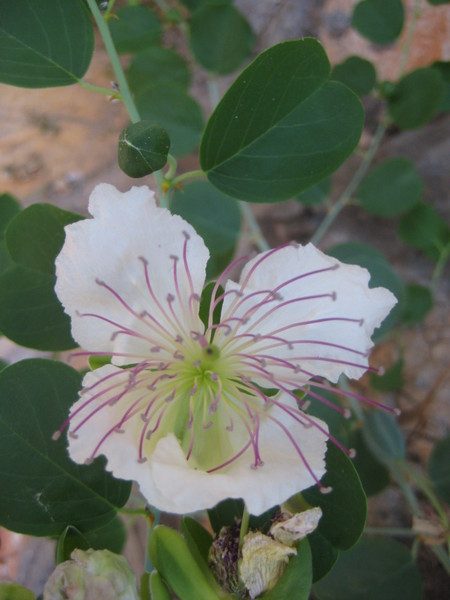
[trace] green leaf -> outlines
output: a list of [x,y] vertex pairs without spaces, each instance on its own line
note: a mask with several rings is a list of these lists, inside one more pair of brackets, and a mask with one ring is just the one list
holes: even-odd
[[298,201],[307,206],[318,204],[324,201],[329,197],[331,190],[331,177],[327,177],[321,181],[300,194],[297,198]]
[[70,85],[75,83],[84,76],[90,64],[94,47],[94,33],[90,14],[81,0],[14,0],[14,2],[0,2],[0,81],[14,86],[30,88],[38,88]]
[[376,458],[383,464],[389,466],[399,461],[403,461],[406,456],[406,448],[404,436],[398,425],[396,420],[389,414],[380,410],[374,410],[367,413],[364,421],[363,432],[363,438],[368,447]]
[[100,528],[82,533],[76,528],[70,525],[64,529],[58,540],[56,551],[56,560],[57,564],[70,559],[71,554],[74,549],[88,550],[90,548],[97,550],[107,549],[117,554],[121,553],[124,547],[126,539],[126,530],[124,525],[120,518],[116,516],[108,523]]
[[13,260],[20,265],[46,274],[55,275],[55,259],[60,251],[65,239],[64,227],[69,224],[84,219],[81,216],[49,204],[34,204],[19,213],[10,223],[7,229],[5,237],[8,250]]
[[118,153],[118,162],[119,166],[129,177],[138,178],[143,177],[161,169],[166,163],[170,145],[170,139],[165,129],[156,123],[145,121],[141,121],[131,124],[122,131],[119,138]]
[[115,11],[116,18],[109,19],[109,29],[116,49],[119,54],[130,53],[137,53],[151,46],[159,45],[162,33],[162,24],[154,12],[145,6],[126,6]]
[[424,286],[417,284],[406,284],[406,297],[404,310],[402,315],[402,319],[405,324],[409,326],[413,326],[422,322],[433,306],[433,295],[430,289]]
[[25,588],[17,583],[0,583],[0,600],[34,600],[35,596],[33,592]]
[[408,74],[404,77],[394,86],[393,90],[387,97],[389,114],[396,125],[401,129],[414,129],[422,126],[437,112],[444,94],[444,84],[440,75],[434,68],[420,68]]
[[404,22],[404,8],[401,0],[363,0],[356,5],[352,16],[352,26],[364,37],[377,44],[389,44],[394,42],[400,34],[402,30]]
[[333,570],[313,588],[315,597],[319,600],[335,600],[339,597],[348,600],[397,600],[401,599],[416,600],[422,600],[422,583],[419,571],[414,564],[410,552],[406,546],[393,540],[373,539],[364,539],[351,550],[341,554]]
[[284,599],[309,600],[312,583],[312,565],[311,552],[308,542],[305,538],[297,546],[297,555],[290,558],[287,566],[282,576],[273,589],[260,596],[261,600],[279,600]]
[[428,470],[430,479],[437,493],[443,498],[446,503],[450,505],[450,436],[447,437],[437,442],[434,447],[429,461]]
[[189,96],[179,85],[171,83],[163,83],[141,89],[136,98],[136,105],[140,114],[143,119],[158,123],[167,130],[171,141],[171,153],[177,156],[183,156],[193,151],[197,145],[203,128],[203,114],[197,102]]
[[397,362],[393,365],[382,375],[370,374],[370,380],[371,386],[376,390],[383,392],[387,392],[397,390],[402,388],[405,381],[403,376],[404,360],[400,357]]
[[160,525],[153,529],[149,542],[149,556],[156,569],[169,585],[180,600],[213,600],[220,597],[207,579],[191,554],[185,541],[179,533],[165,526]]
[[0,195],[0,241],[4,240],[4,236],[8,223],[21,211],[21,207],[18,201],[14,197],[7,193],[5,193]]
[[398,232],[401,238],[407,243],[414,247],[422,250],[431,260],[438,261],[445,252],[448,252],[448,248],[450,241],[450,229],[432,206],[424,203],[420,203],[403,216],[398,226]]
[[212,257],[233,252],[238,241],[241,228],[241,213],[235,200],[219,191],[207,182],[197,182],[189,184],[181,191],[175,191],[171,206],[172,212],[179,215],[190,223],[203,239],[210,252]]
[[312,558],[312,578],[313,582],[319,581],[321,579],[331,570],[339,555],[338,550],[322,535],[316,530],[307,537],[310,546]]
[[4,239],[4,234],[9,223],[21,209],[20,205],[16,199],[9,194],[5,193],[5,194],[0,195],[0,275],[14,264],[12,259],[7,249],[5,240]]
[[1,359],[0,360],[0,371],[1,371],[7,367],[9,363]]
[[367,269],[371,275],[369,288],[384,287],[390,290],[398,300],[397,304],[373,335],[372,338],[376,341],[380,339],[400,320],[404,306],[405,296],[405,287],[403,282],[398,275],[380,253],[375,249],[364,244],[356,243],[341,243],[327,250],[327,254],[335,257],[341,261],[350,264],[357,264]]
[[371,62],[358,56],[351,56],[343,62],[334,66],[330,78],[333,80],[339,81],[347,86],[351,89],[359,96],[368,95],[375,85],[376,81],[376,72],[375,68]]
[[183,517],[181,521],[181,532],[186,542],[191,554],[199,567],[210,584],[219,594],[220,588],[211,571],[208,564],[208,555],[213,539],[210,533],[197,521],[190,517]]
[[366,498],[357,473],[349,458],[333,444],[329,442],[326,457],[326,467],[327,471],[321,482],[324,487],[331,487],[332,491],[327,494],[321,493],[317,485],[302,492],[303,498],[312,506],[318,506],[323,510],[323,515],[316,530],[324,537],[337,549],[347,550],[357,543],[364,529],[367,512],[367,505]]
[[[223,526],[231,526],[235,525],[237,521],[241,520],[244,509],[244,500],[228,498],[207,511],[211,526],[214,532],[218,534]],[[250,515],[249,528],[252,529],[266,531],[267,526],[280,507],[276,506],[257,516]]]
[[229,1],[219,3],[206,3],[193,13],[190,26],[190,45],[196,59],[204,68],[218,74],[226,74],[235,71],[250,54],[255,41],[255,37],[249,23],[241,13]]
[[444,93],[441,100],[441,103],[438,110],[444,112],[450,111],[450,61],[435,61],[431,66],[434,70],[438,72],[444,85]]
[[406,212],[419,202],[422,196],[424,187],[422,178],[416,173],[413,163],[403,158],[393,158],[382,163],[373,169],[363,180],[357,193],[358,198],[363,208],[368,212],[375,215],[387,217],[395,216]]
[[97,459],[91,466],[77,465],[69,458],[64,437],[55,442],[51,439],[54,432],[67,418],[71,405],[76,401],[81,384],[81,377],[78,372],[64,364],[40,359],[33,359],[15,363],[0,373],[0,474],[2,481],[0,492],[0,521],[3,526],[11,530],[35,536],[59,536],[69,524],[84,533],[106,524],[114,518],[117,507],[122,507],[130,495],[131,483],[114,480],[110,474],[104,471],[104,459]]
[[191,77],[189,68],[187,62],[179,55],[175,52],[166,48],[152,47],[136,55],[130,64],[127,72],[129,85],[134,93],[137,94],[144,88],[153,86],[160,83],[174,83],[186,90],[189,86]]
[[[202,292],[199,310],[199,316],[201,320],[205,327],[208,327],[209,312],[211,303],[211,299],[214,288],[216,282],[213,281],[207,284],[204,288]],[[223,298],[217,305],[214,309],[213,314],[213,324],[216,324],[220,322],[220,317],[222,308]],[[220,297],[223,294],[224,290],[220,285],[216,293],[216,298]]]
[[56,280],[55,276],[16,265],[4,272],[0,277],[0,329],[6,337],[20,345],[41,350],[58,351],[70,349],[76,347],[76,342],[72,339],[70,318],[64,312],[54,290]]
[[231,196],[254,202],[274,202],[294,196],[323,179],[337,168],[353,150],[358,143],[364,119],[362,107],[358,99],[348,88],[336,82],[328,82],[329,61],[321,45],[314,39],[283,42],[262,53],[237,79],[227,92],[208,121],[201,143],[200,154],[201,165],[213,185]]
[[[171,600],[172,597],[164,581],[157,571],[153,571],[150,576],[150,582],[151,600]],[[146,600],[148,598],[142,596],[142,586],[141,588],[141,600]]]
[[359,475],[362,485],[367,496],[378,494],[390,484],[390,475],[388,469],[381,463],[377,460],[367,446],[364,440],[361,429],[357,429],[351,438],[351,446],[355,449],[356,453],[353,463]]

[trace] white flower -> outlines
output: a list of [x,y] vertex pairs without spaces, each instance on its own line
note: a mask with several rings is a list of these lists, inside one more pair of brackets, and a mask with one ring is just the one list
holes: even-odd
[[[319,481],[323,475],[328,426],[306,413],[307,403],[298,400],[292,390],[305,390],[312,378],[325,377],[334,383],[342,373],[357,379],[367,370],[371,334],[397,302],[390,292],[382,288],[368,289],[369,273],[363,268],[342,264],[311,246],[288,245],[255,256],[244,268],[239,283],[227,280],[228,268],[215,285],[207,327],[198,316],[208,254],[204,242],[186,221],[157,206],[152,193],[144,186],[123,194],[105,183],[97,187],[91,195],[89,209],[94,218],[66,226],[66,241],[56,263],[56,292],[72,320],[72,336],[89,354],[112,355],[112,363],[86,374],[80,396],[62,429],[69,423],[69,452],[74,461],[82,463],[104,453],[115,477],[136,480],[149,503],[164,511],[184,513],[207,508],[226,498],[243,498],[250,513],[258,514]],[[316,379],[308,397],[316,399],[325,383]],[[213,310],[223,301],[220,324],[213,324]],[[268,387],[280,390],[277,395],[268,395]]]

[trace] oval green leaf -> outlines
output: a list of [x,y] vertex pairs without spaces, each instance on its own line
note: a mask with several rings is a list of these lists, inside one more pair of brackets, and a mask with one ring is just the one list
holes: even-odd
[[201,165],[213,185],[231,196],[254,202],[274,202],[294,196],[321,180],[335,170],[356,147],[361,133],[364,117],[359,99],[346,87],[336,82],[328,82],[329,68],[328,59],[320,43],[312,39],[280,43],[260,55],[238,78],[224,96],[209,120],[201,142],[200,155]]
[[190,83],[191,76],[187,62],[179,55],[175,52],[169,49],[156,47],[152,47],[136,55],[130,64],[127,72],[129,85],[134,93],[137,94],[143,89],[162,83],[172,83],[180,85],[183,89],[187,89]]
[[70,318],[64,312],[54,290],[56,276],[23,267],[19,265],[15,265],[0,276],[0,330],[7,337],[19,345],[45,351],[57,351],[66,350],[76,347],[76,342],[72,339]]
[[0,600],[34,600],[35,596],[33,592],[16,583],[0,583]]
[[341,554],[334,568],[327,576],[314,586],[313,591],[318,600],[334,600],[338,597],[347,600],[398,600],[405,598],[409,600],[422,600],[422,583],[420,574],[413,562],[411,554],[407,547],[402,544],[392,540],[372,539],[364,539],[351,550]]
[[428,467],[429,476],[434,488],[441,497],[450,505],[450,436],[436,442],[431,455]]
[[148,547],[150,559],[157,570],[173,590],[180,600],[213,600],[221,598],[209,582],[191,554],[185,541],[179,533],[165,526],[157,526],[151,533]]
[[367,413],[364,421],[363,434],[364,441],[375,457],[382,463],[389,466],[396,462],[405,460],[406,454],[406,446],[404,437],[395,419],[391,415],[380,410],[374,410]]
[[351,437],[351,443],[356,452],[356,456],[353,461],[353,463],[357,471],[366,495],[369,496],[377,494],[387,487],[390,482],[390,475],[388,469],[374,457],[373,453],[369,449],[364,440],[361,429],[357,429]]
[[306,206],[311,206],[320,203],[324,201],[329,197],[331,190],[331,183],[332,185],[331,177],[327,177],[318,183],[308,189],[297,197],[296,199]]
[[434,70],[438,72],[441,77],[442,81],[444,85],[444,94],[442,98],[441,103],[439,107],[439,111],[446,112],[450,110],[450,61],[435,61],[431,66]]
[[413,163],[403,158],[394,158],[386,161],[374,168],[363,180],[357,194],[359,200],[366,211],[375,215],[389,217],[396,216],[409,210],[420,201],[423,193],[423,180],[415,171]]
[[4,240],[4,235],[7,227],[10,221],[20,212],[21,208],[20,204],[14,197],[7,193],[5,193],[0,195],[0,241]]
[[389,44],[394,42],[400,34],[402,30],[404,22],[404,8],[401,0],[363,0],[356,5],[352,16],[352,25],[360,34],[376,44]]
[[15,0],[14,2],[0,2],[0,81],[14,86],[30,88],[41,88],[70,85],[75,83],[84,76],[90,64],[94,47],[94,34],[91,17],[84,3],[79,0]]
[[321,493],[317,485],[302,492],[303,498],[312,506],[320,506],[323,515],[316,530],[331,543],[337,549],[347,550],[357,543],[364,529],[367,513],[367,504],[366,497],[356,470],[348,457],[333,444],[329,442],[326,457],[326,467],[327,471],[321,482],[324,487],[331,487],[332,491],[327,494]]
[[378,287],[384,287],[390,290],[398,300],[397,304],[372,336],[374,340],[379,340],[400,320],[404,306],[405,296],[405,287],[403,282],[398,275],[380,253],[375,249],[364,244],[354,243],[341,243],[327,250],[328,254],[337,258],[343,262],[350,264],[357,264],[365,268],[370,272],[371,276],[369,287],[373,288]]
[[[172,596],[164,581],[160,575],[157,571],[153,571],[150,576],[150,582],[151,600],[171,600]],[[147,597],[142,595],[142,586],[141,588],[141,600],[147,600]],[[148,596],[148,600],[150,600],[150,596]]]
[[404,215],[399,223],[397,231],[402,239],[407,243],[414,247],[421,249],[432,260],[437,261],[445,254],[449,253],[450,235],[450,229],[432,206],[424,203],[419,203],[410,211]]
[[433,306],[433,295],[430,289],[424,286],[417,284],[408,284],[406,287],[406,296],[405,307],[402,316],[402,321],[409,326],[413,326],[422,322]]
[[351,56],[341,63],[333,67],[330,78],[333,80],[339,81],[350,88],[359,96],[368,95],[373,88],[376,82],[376,72],[375,68],[371,62],[358,56]]
[[401,129],[405,130],[418,128],[425,124],[438,110],[444,94],[445,87],[440,74],[434,68],[421,68],[410,73],[401,79],[394,87],[387,99],[388,103],[388,112],[395,124]]
[[24,360],[12,365],[0,373],[0,472],[2,483],[0,490],[0,523],[10,530],[36,536],[59,536],[69,524],[84,532],[101,527],[113,519],[117,508],[123,506],[130,494],[131,483],[116,480],[104,470],[104,459],[97,460],[90,466],[80,466],[71,461],[68,455],[64,435],[56,442],[52,440],[52,435],[67,418],[71,405],[76,401],[81,384],[81,377],[78,372],[64,364],[40,359]]
[[297,555],[291,557],[287,566],[282,576],[273,589],[265,593],[260,596],[261,600],[278,600],[285,599],[306,600],[310,597],[310,593],[312,584],[312,564],[311,551],[307,540],[303,539],[297,546]]
[[186,185],[183,191],[175,191],[171,206],[172,212],[179,215],[192,224],[195,229],[203,239],[211,254],[211,257],[218,256],[228,253],[233,252],[238,240],[241,228],[241,213],[235,200],[224,194],[207,182],[197,182]]
[[312,578],[313,582],[319,581],[321,579],[331,570],[339,555],[339,551],[322,535],[317,530],[308,536],[308,541],[310,546],[312,558]]
[[131,124],[121,132],[119,139],[118,152],[118,162],[119,166],[129,177],[138,178],[148,175],[162,168],[166,163],[170,145],[170,139],[165,129],[158,124],[147,121],[141,121]]
[[203,115],[200,107],[195,100],[188,95],[179,85],[171,83],[163,83],[142,89],[137,95],[136,104],[142,119],[158,123],[167,130],[171,141],[171,153],[177,156],[183,156],[193,151],[197,145],[203,129]]
[[205,69],[218,74],[227,74],[236,70],[250,54],[256,39],[250,25],[243,15],[230,2],[207,3],[193,13],[190,25],[190,45],[196,59]]
[[135,6],[126,6],[115,11],[115,18],[109,19],[109,29],[116,49],[119,54],[130,53],[137,53],[151,46],[159,45],[162,33],[162,24],[154,12],[147,7],[137,5]]
[[64,226],[84,218],[81,216],[49,204],[34,204],[19,213],[10,223],[7,229],[5,237],[7,248],[12,258],[16,263],[39,272],[54,275],[55,271],[55,258],[59,254],[65,238]]
[[56,560],[57,564],[70,559],[71,554],[74,549],[88,550],[90,548],[97,550],[107,549],[117,554],[121,553],[124,547],[126,539],[126,529],[121,519],[116,515],[109,523],[97,529],[83,533],[79,531],[76,527],[70,526],[66,527],[58,539],[56,551]]

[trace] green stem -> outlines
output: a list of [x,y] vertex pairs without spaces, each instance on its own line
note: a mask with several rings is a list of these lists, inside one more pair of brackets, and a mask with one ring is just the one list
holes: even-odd
[[133,123],[139,121],[140,117],[134,102],[116,50],[106,21],[97,5],[95,0],[87,0],[88,5],[96,22],[98,28],[103,40],[107,52],[109,56],[116,76],[121,98],[128,112],[130,119]]
[[415,3],[413,11],[412,19],[410,24],[402,51],[399,67],[398,78],[399,79],[401,78],[407,65],[408,60],[416,27],[417,21],[420,16],[421,8],[421,0],[415,0]]
[[117,508],[118,512],[122,514],[133,515],[138,515],[146,517],[148,517],[148,514],[145,508]]
[[118,93],[111,89],[105,88],[87,83],[83,80],[79,79],[78,84],[83,88],[89,91],[91,91],[105,95],[110,96],[114,96],[116,94],[117,98],[121,99],[121,97]]
[[432,276],[431,282],[431,286],[433,289],[436,288],[438,282],[443,272],[450,254],[450,246],[446,246],[441,253],[437,262],[436,263]]
[[242,548],[244,540],[245,537],[248,532],[249,527],[250,515],[247,510],[246,506],[244,504],[244,511],[242,517],[240,531],[239,544],[239,548]]
[[379,124],[371,144],[351,181],[340,197],[332,207],[312,237],[311,242],[316,245],[321,241],[323,237],[342,210],[348,204],[367,172],[380,145],[387,128],[387,121],[383,118]]
[[443,566],[446,571],[449,576],[450,574],[450,559],[445,550],[443,546],[429,546],[429,547],[439,560]]
[[251,209],[247,203],[243,201],[238,201],[239,208],[247,223],[249,227],[251,235],[251,240],[257,247],[261,251],[266,251],[270,249],[270,246],[264,237],[256,219]]
[[[206,175],[205,174],[201,169],[199,170],[195,170],[180,174],[179,176],[172,180],[172,186],[174,186],[181,183],[181,182],[195,178],[202,178]],[[169,179],[168,175],[165,177]]]
[[375,527],[365,527],[364,534],[373,535],[399,536],[410,537],[416,537],[418,533],[408,528]]
[[448,525],[448,518],[437,497],[434,493],[427,481],[421,475],[417,473],[406,463],[404,463],[403,468],[411,478],[421,490],[427,497],[435,510],[441,521],[446,528]]
[[106,19],[113,9],[115,2],[115,0],[109,0],[107,7],[103,14],[103,18]]

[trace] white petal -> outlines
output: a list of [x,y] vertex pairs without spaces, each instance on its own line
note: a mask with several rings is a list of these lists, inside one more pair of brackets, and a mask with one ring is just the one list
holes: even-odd
[[[174,434],[169,434],[154,443],[146,441],[143,454],[147,461],[139,462],[139,442],[143,425],[139,410],[121,426],[122,433],[114,431],[124,414],[142,395],[145,385],[141,389],[128,390],[123,400],[110,405],[109,401],[127,388],[129,373],[110,364],[87,374],[83,382],[84,392],[79,400],[72,406],[69,440],[69,453],[74,462],[83,463],[93,455],[104,454],[107,459],[107,469],[119,478],[135,480],[149,503],[160,510],[182,514],[209,508],[229,497],[244,499],[251,514],[259,514],[315,483],[314,479],[286,434],[281,427],[266,417],[261,423],[258,448],[265,465],[256,469],[251,467],[254,460],[252,451],[248,450],[239,458],[221,471],[210,473],[197,469],[185,459],[185,454]],[[284,411],[274,406],[269,414],[281,423],[299,446],[304,457],[317,479],[323,477],[327,436],[315,427],[304,428]],[[276,399],[292,409],[297,406],[289,396],[281,394]],[[231,444],[243,446],[241,438],[234,432],[229,434]],[[327,432],[327,426],[317,419],[313,420]]]
[[[243,298],[231,293],[225,296],[221,321],[226,322],[231,316],[235,332],[226,334],[224,329],[219,330],[215,343],[221,344],[233,336],[244,335],[232,344],[235,349],[249,356],[263,357],[267,365],[265,369],[273,375],[275,380],[289,379],[289,388],[304,384],[312,375],[323,376],[335,383],[342,373],[351,378],[359,378],[368,367],[368,350],[373,346],[370,337],[396,303],[395,297],[386,288],[368,288],[370,273],[365,269],[355,265],[348,265],[324,254],[309,243],[307,246],[288,246],[258,255],[247,264],[242,273],[239,284],[228,282],[225,291],[238,290],[243,293]],[[253,376],[263,386],[265,380],[257,378],[262,369],[255,368]],[[297,374],[286,363],[298,365]],[[249,344],[242,350],[238,348],[244,341]],[[257,368],[260,363],[252,361]],[[269,295],[272,290],[277,296]],[[251,365],[252,359],[246,358]]]
[[[197,301],[188,302],[192,294],[200,295],[203,288],[208,251],[203,241],[186,221],[156,206],[153,193],[146,187],[135,187],[123,194],[110,185],[103,184],[96,187],[91,195],[89,209],[94,218],[81,221],[66,227],[66,241],[56,261],[56,292],[72,320],[72,335],[81,346],[91,351],[131,354],[113,359],[116,364],[127,364],[137,362],[136,357],[148,357],[150,347],[160,346],[167,349],[166,356],[173,353],[171,341],[177,335],[189,335],[191,329],[196,330],[200,327]],[[141,256],[147,261],[150,283],[154,298],[146,283],[145,266]],[[188,273],[182,256],[187,234],[189,238],[186,247]],[[179,289],[175,283],[174,264],[176,259],[171,257],[178,257],[176,269]],[[168,299],[169,294],[173,299],[172,306],[176,316],[172,315]],[[82,317],[81,314],[93,314],[99,317]],[[152,316],[141,316],[144,311]],[[109,291],[101,282],[109,286]]]
[[[208,508],[227,498],[242,498],[251,514],[257,515],[286,500],[294,494],[315,484],[315,480],[308,471],[294,447],[282,429],[267,419],[262,423],[259,439],[259,446],[264,465],[256,469],[252,468],[253,453],[249,450],[223,471],[212,473],[192,469],[187,461],[176,438],[172,434],[159,441],[151,458],[151,478],[137,480],[142,492],[149,502],[161,510],[177,513],[192,512]],[[270,414],[284,424],[301,449],[305,458],[318,480],[322,477],[325,471],[324,460],[327,438],[324,434],[314,427],[306,429],[275,406]],[[294,405],[287,396],[282,398],[285,404]],[[327,430],[327,425],[315,418],[321,427]],[[157,496],[153,495],[156,488]]]

